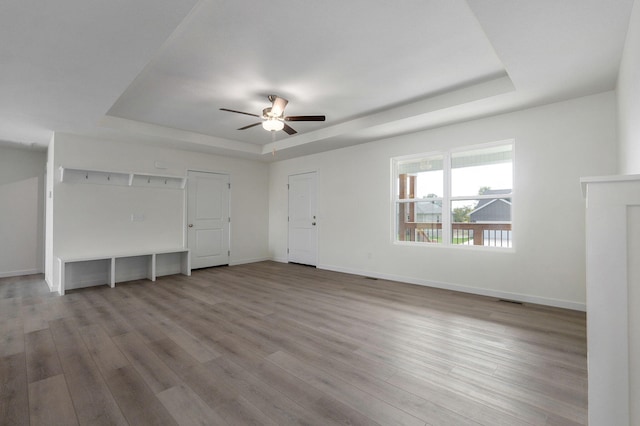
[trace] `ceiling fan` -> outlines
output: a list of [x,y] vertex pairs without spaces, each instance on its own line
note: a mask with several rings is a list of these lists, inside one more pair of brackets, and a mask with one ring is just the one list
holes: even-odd
[[325,121],[326,117],[322,115],[292,116],[284,116],[284,110],[289,101],[276,95],[269,95],[268,99],[272,102],[272,106],[264,109],[261,115],[224,108],[220,108],[220,110],[230,112],[242,114],[262,118],[262,121],[239,128],[238,130],[244,130],[261,124],[265,130],[274,131],[283,130],[290,135],[298,133],[284,121]]

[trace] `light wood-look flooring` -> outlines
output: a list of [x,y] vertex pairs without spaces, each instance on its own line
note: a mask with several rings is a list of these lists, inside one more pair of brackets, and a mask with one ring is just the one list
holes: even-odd
[[326,271],[299,265],[263,262],[254,264],[198,270],[190,277],[179,275],[119,284],[113,289],[103,286],[73,291],[62,297],[49,293],[41,275],[0,279],[0,422],[6,425],[143,424],[270,425],[308,424],[313,425],[585,425],[587,416],[586,334],[584,313],[532,305],[520,305],[488,298]]

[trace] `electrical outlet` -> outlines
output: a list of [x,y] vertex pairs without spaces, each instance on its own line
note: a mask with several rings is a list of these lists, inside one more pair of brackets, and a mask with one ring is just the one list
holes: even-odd
[[131,215],[131,221],[134,222],[141,222],[145,220],[145,215],[141,213],[136,214],[136,213],[132,214]]

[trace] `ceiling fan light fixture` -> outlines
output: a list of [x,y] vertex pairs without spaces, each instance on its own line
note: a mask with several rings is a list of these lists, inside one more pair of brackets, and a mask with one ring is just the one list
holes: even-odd
[[268,98],[272,103],[272,105],[262,110],[262,115],[225,108],[219,110],[240,114],[261,118],[263,120],[239,128],[238,130],[244,130],[261,125],[265,130],[273,132],[282,130],[289,135],[295,135],[297,131],[284,122],[295,121],[295,122],[306,121],[326,121],[325,115],[311,115],[285,116],[285,108],[289,101],[274,95],[269,95]]
[[262,126],[265,130],[272,131],[278,131],[283,129],[284,127],[284,122],[279,120],[275,118],[268,118],[262,122]]

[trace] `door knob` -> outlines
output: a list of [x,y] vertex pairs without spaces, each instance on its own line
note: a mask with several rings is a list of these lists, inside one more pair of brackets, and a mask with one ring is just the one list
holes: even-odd
[[193,224],[189,224],[188,227],[191,228],[193,227]]
[[316,222],[312,222],[312,225],[315,226],[316,226]]

